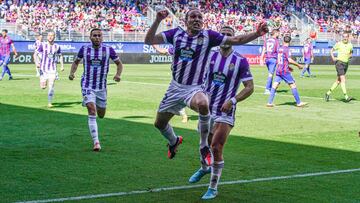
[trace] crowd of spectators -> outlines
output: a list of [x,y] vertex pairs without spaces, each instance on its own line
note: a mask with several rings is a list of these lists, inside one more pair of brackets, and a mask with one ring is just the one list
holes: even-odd
[[317,23],[319,27],[319,32],[332,32],[338,34],[344,32],[351,33],[356,38],[360,33],[360,1],[348,0],[331,0],[333,1],[325,0],[319,0],[303,1],[297,0],[296,3],[295,9],[303,14],[307,15]]
[[[35,33],[51,29],[58,31],[66,31],[73,30],[77,32],[85,32],[95,27],[120,32],[145,32],[150,26],[146,16],[148,11],[147,5],[150,3],[168,7],[180,21],[178,22],[183,25],[185,14],[189,9],[195,7],[204,10],[204,28],[217,30],[223,25],[229,25],[235,28],[239,34],[254,31],[258,23],[263,20],[267,21],[271,28],[279,28],[282,33],[290,33],[297,36],[299,32],[295,26],[289,23],[292,14],[295,13],[306,18],[307,15],[318,24],[319,28],[318,32],[332,32],[336,33],[349,32],[356,36],[360,34],[360,1],[346,0],[190,0],[115,0],[99,0],[95,1],[85,0],[15,0],[10,4],[4,1],[0,6],[0,19],[22,25]],[[171,27],[174,21],[169,17],[165,22],[167,26]]]
[[147,6],[146,1],[140,1],[126,0],[122,1],[110,0],[99,0],[95,1],[85,0],[63,0],[57,1],[53,0],[51,1],[26,1],[18,4],[14,3],[8,5],[4,2],[1,4],[0,9],[1,10],[0,17],[6,21],[16,23],[36,33],[41,33],[47,30],[64,31],[72,30],[78,32],[85,32],[93,28],[100,28],[104,30],[114,30],[120,32],[129,32],[134,31],[145,32],[148,27],[148,24],[146,18]]

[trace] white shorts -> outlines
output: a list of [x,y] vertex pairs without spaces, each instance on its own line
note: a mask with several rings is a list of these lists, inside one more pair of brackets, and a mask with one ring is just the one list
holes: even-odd
[[95,106],[102,108],[106,108],[107,102],[107,91],[106,89],[102,90],[83,89],[82,89],[83,100],[82,105],[85,106],[89,103],[91,102],[95,104],[97,105]]
[[176,115],[180,115],[180,110],[187,106],[190,107],[190,103],[194,95],[199,92],[204,92],[203,87],[200,85],[196,86],[190,85],[184,85],[180,84],[173,80],[172,80],[168,89],[162,101],[161,102],[159,107],[158,112],[162,113],[166,112],[171,113]]
[[235,122],[235,117],[233,116],[221,116],[211,115],[210,124],[210,131],[211,133],[216,122],[217,123],[225,123],[233,127]]
[[42,73],[40,76],[40,82],[43,83],[49,81],[47,80],[55,81],[56,77],[56,73]]

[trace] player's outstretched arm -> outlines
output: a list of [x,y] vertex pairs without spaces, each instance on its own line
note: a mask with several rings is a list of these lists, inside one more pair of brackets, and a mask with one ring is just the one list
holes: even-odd
[[82,59],[77,58],[77,60],[76,58],[72,64],[69,76],[69,80],[73,80],[75,77],[75,75],[74,75],[81,60]]
[[120,82],[121,78],[121,76],[123,69],[123,65],[121,61],[122,60],[117,60],[113,62],[115,63],[117,67],[117,71],[113,79],[115,80],[113,81]]
[[300,69],[304,68],[302,67],[304,66],[298,63],[294,60],[292,58],[288,58],[289,62],[290,63],[296,66]]
[[163,19],[165,19],[168,15],[169,14],[167,10],[163,10],[158,12],[155,20],[150,28],[147,33],[145,37],[145,44],[151,45],[156,44],[163,44],[164,42],[164,40],[161,34],[156,34],[158,27]]
[[224,103],[221,109],[222,112],[228,113],[232,110],[232,106],[239,102],[244,100],[248,98],[254,91],[254,84],[252,78],[251,80],[243,81],[244,88],[234,97],[228,101]]
[[253,32],[248,34],[235,36],[233,37],[227,37],[227,39],[225,42],[225,44],[230,45],[240,45],[245,44],[254,40],[261,36],[262,36],[269,32],[266,22],[261,22],[258,26],[256,32]]

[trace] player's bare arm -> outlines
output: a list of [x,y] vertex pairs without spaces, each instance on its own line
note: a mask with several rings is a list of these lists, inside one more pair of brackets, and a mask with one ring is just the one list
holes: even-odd
[[232,108],[232,106],[237,104],[237,103],[242,101],[248,98],[254,91],[254,85],[253,80],[243,81],[244,88],[233,98],[225,102],[221,108],[221,111],[227,113],[231,112]]
[[77,59],[79,58],[75,59],[73,63],[72,64],[69,76],[69,80],[73,80],[75,77],[75,75],[74,75],[76,71],[81,60],[82,59]]
[[269,32],[266,22],[261,22],[258,26],[256,32],[253,32],[248,34],[235,36],[233,37],[227,37],[227,39],[225,42],[225,44],[230,45],[242,45],[252,41],[258,38],[259,37],[264,35]]
[[59,58],[61,66],[61,71],[63,72],[64,71],[64,67],[63,56],[64,55],[60,54]]
[[336,63],[337,58],[334,56],[334,52],[335,50],[333,47],[330,52],[331,57],[334,63],[335,61]]
[[163,20],[169,15],[168,11],[164,10],[158,12],[156,18],[154,22],[148,31],[145,37],[145,44],[151,45],[156,44],[163,44],[164,42],[163,38],[161,34],[156,34],[157,29],[161,22]]
[[123,65],[121,61],[122,60],[117,60],[113,62],[115,63],[117,67],[117,71],[113,79],[115,80],[113,81],[120,82],[121,78],[121,76],[123,69]]
[[263,66],[264,65],[264,61],[265,55],[266,49],[265,51],[266,47],[264,45],[262,51],[260,58],[260,65]]
[[14,45],[14,43],[11,44],[13,50],[14,56],[17,57],[18,55],[18,54]]
[[298,63],[294,60],[292,58],[288,58],[290,64],[292,64],[296,66],[300,69],[304,68],[302,67],[304,66]]
[[168,50],[166,48],[162,48],[158,45],[156,44],[152,46],[154,47],[154,49],[159,52],[159,53],[164,55],[168,54]]

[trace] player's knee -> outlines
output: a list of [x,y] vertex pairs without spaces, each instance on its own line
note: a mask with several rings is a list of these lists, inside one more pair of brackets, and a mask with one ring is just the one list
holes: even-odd
[[220,143],[212,143],[211,146],[212,151],[215,157],[216,156],[221,155],[222,153],[223,145]]
[[296,85],[297,84],[294,83],[290,84],[290,88],[294,89],[295,87],[296,89]]
[[205,100],[201,100],[196,103],[198,107],[200,113],[207,114],[207,113],[209,110],[208,102]]
[[106,115],[102,113],[98,113],[98,118],[103,119],[105,116]]
[[160,130],[165,129],[165,128],[167,124],[168,123],[164,123],[160,121],[156,120],[154,123],[154,126],[158,129]]

